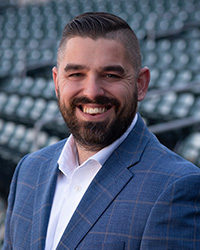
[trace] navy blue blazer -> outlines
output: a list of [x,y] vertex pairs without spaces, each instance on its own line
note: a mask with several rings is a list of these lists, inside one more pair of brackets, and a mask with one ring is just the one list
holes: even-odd
[[[69,223],[58,245],[57,250],[71,250],[75,249],[92,250],[115,250],[128,249],[135,250],[139,249],[150,250],[161,249],[182,250],[200,249],[200,169],[186,161],[160,144],[154,135],[150,133],[140,117],[136,125],[124,142],[114,151],[93,180],[78,206]],[[58,174],[58,168],[57,161],[65,142],[65,140],[24,157],[17,166],[12,182],[8,202],[5,237],[4,250],[12,249],[19,250],[35,250],[44,249],[48,222]]]

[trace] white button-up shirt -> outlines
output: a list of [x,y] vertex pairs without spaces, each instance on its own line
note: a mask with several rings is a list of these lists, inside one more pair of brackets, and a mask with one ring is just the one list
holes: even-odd
[[73,214],[87,189],[93,179],[104,163],[115,149],[119,146],[128,135],[133,128],[137,120],[137,113],[131,125],[123,135],[118,139],[110,145],[101,150],[83,163],[79,166],[77,151],[75,143],[72,134],[69,138],[65,144],[58,160],[59,168],[60,172],[57,181],[56,188],[51,210],[46,239],[45,250],[55,250]]

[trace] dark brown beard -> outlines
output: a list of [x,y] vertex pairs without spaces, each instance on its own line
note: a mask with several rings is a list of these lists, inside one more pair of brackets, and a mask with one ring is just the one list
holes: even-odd
[[[87,150],[90,151],[98,151],[114,142],[117,139],[125,132],[130,125],[136,113],[137,107],[137,91],[134,92],[134,96],[131,101],[130,105],[120,110],[120,105],[119,101],[113,98],[103,97],[105,96],[99,96],[93,101],[85,97],[81,98],[74,98],[70,104],[70,108],[66,108],[64,104],[61,103],[59,91],[58,92],[58,105],[61,113],[69,130],[72,134],[76,142]],[[85,104],[92,103],[105,105],[110,104],[115,107],[116,118],[110,122],[109,119],[101,122],[78,121],[75,115],[75,110],[77,107],[76,103],[81,104]]]

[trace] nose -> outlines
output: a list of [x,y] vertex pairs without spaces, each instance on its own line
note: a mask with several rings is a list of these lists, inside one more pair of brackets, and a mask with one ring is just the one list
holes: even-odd
[[103,90],[102,85],[100,79],[97,79],[99,78],[95,76],[92,76],[88,77],[85,81],[84,85],[83,94],[84,96],[90,98],[88,99],[94,100],[97,96],[101,96],[104,95],[104,88]]

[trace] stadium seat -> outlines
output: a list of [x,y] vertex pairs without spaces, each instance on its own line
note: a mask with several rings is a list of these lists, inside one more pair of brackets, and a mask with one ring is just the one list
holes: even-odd
[[200,159],[200,133],[198,132],[194,132],[187,136],[187,137],[180,145],[177,150],[178,153],[185,158],[193,163],[198,165],[199,167]]
[[59,115],[59,111],[57,103],[57,101],[49,101],[47,104],[46,109],[42,117],[42,119],[48,120],[53,118]]
[[30,96],[26,96],[22,98],[21,99],[20,104],[18,106],[16,110],[16,116],[18,117],[19,121],[22,120],[20,121],[28,119],[29,115],[30,112],[34,104],[34,99]]
[[44,88],[43,95],[46,100],[47,99],[56,99],[55,90],[54,84],[52,79],[48,80],[47,79],[45,90]]
[[29,113],[28,118],[29,118],[34,121],[36,121],[40,119],[42,117],[47,105],[46,101],[42,98],[37,98],[39,99],[36,99],[32,108]]
[[179,95],[175,104],[172,109],[171,114],[176,118],[180,118],[187,117],[189,114],[192,106],[195,100],[195,98],[193,94],[188,93],[184,93]]
[[2,112],[3,112],[3,114],[8,116],[9,117],[15,114],[16,109],[18,106],[20,102],[20,97],[16,94],[14,94],[10,96],[9,95],[8,100]]
[[15,123],[11,122],[5,122],[1,120],[1,124],[0,137],[0,145],[3,146],[7,145],[15,130]]
[[33,88],[34,84],[34,79],[30,77],[25,77],[27,78],[22,79],[22,83],[19,88],[18,91],[20,94],[24,95],[28,95],[30,94],[31,96],[31,89]]
[[31,91],[30,94],[34,97],[42,96],[43,92],[46,87],[46,80],[42,78],[38,78],[34,80],[34,83],[32,89],[31,87]]
[[158,104],[155,112],[157,112],[159,116],[160,115],[164,117],[165,117],[165,119],[171,115],[172,109],[177,100],[177,96],[174,92],[170,92],[172,93],[169,93],[163,96],[162,97],[159,103]]

